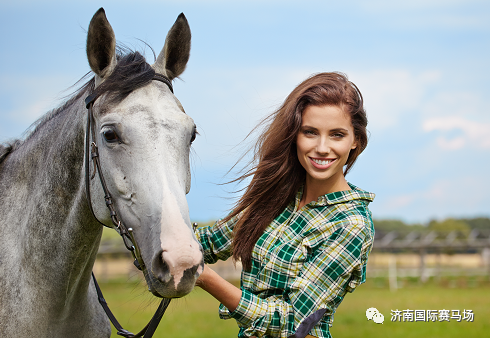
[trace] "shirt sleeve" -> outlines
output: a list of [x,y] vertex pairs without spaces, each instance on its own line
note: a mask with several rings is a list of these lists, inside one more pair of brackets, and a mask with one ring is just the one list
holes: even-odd
[[219,219],[213,226],[207,226],[196,229],[196,237],[202,246],[204,255],[204,262],[207,264],[213,264],[220,260],[227,260],[232,254],[231,246],[232,242],[233,228],[239,218],[235,216],[227,222],[223,222]]
[[321,246],[311,258],[307,258],[299,274],[281,296],[274,296],[266,298],[261,298],[247,290],[242,290],[242,296],[238,306],[229,316],[235,318],[241,327],[246,327],[244,335],[260,337],[264,335],[276,337],[305,337],[324,315],[333,315],[334,310],[342,300],[347,291],[352,292],[355,287],[363,282],[367,253],[371,245],[367,240],[365,224],[349,224],[348,226],[337,229]]

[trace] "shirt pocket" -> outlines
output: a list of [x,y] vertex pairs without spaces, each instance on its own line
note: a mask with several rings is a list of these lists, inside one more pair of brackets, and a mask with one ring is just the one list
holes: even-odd
[[298,240],[296,241],[290,241],[286,243],[283,243],[269,252],[266,258],[266,263],[259,274],[256,278],[255,285],[259,285],[263,288],[269,288],[286,289],[299,274],[305,262],[307,250],[303,244],[303,240]]

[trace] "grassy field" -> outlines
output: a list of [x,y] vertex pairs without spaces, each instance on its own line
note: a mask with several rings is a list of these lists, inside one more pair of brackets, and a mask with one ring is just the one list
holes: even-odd
[[[359,338],[380,337],[399,338],[424,337],[437,338],[466,337],[488,337],[490,330],[490,288],[487,282],[472,284],[478,287],[456,288],[444,287],[434,283],[422,286],[415,283],[391,293],[387,288],[380,288],[381,282],[368,281],[353,293],[347,295],[344,301],[338,309],[331,332],[334,338],[346,337]],[[235,320],[220,320],[217,313],[218,302],[197,287],[191,294],[184,298],[172,301],[154,337],[209,338],[236,337],[237,327]],[[144,283],[124,282],[100,283],[105,296],[113,312],[124,327],[133,332],[137,332],[148,322],[159,302],[146,291]],[[474,316],[473,322],[451,320],[450,322],[391,322],[391,310],[403,310],[466,310],[473,310]],[[369,307],[376,307],[385,317],[384,324],[377,324],[366,319],[365,312]],[[113,329],[113,337],[118,337]],[[448,285],[458,285],[450,282]]]

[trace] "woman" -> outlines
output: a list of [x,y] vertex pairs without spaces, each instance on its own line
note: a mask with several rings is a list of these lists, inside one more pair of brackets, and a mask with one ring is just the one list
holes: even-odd
[[333,321],[333,314],[347,292],[351,292],[360,284],[365,282],[366,265],[374,237],[374,229],[368,205],[374,198],[374,194],[366,192],[347,182],[345,176],[367,144],[366,119],[361,92],[342,73],[320,73],[309,78],[296,87],[278,110],[269,117],[270,125],[259,138],[255,148],[254,167],[238,180],[252,176],[251,182],[229,216],[212,226],[197,229],[197,235],[204,249],[205,262],[209,264],[232,257],[243,264],[240,289],[224,280],[206,265],[196,284],[220,301],[220,318],[235,318],[240,328],[238,337],[330,337],[329,328]]

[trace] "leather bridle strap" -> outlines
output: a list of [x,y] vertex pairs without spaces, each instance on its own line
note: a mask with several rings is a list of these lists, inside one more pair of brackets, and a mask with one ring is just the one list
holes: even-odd
[[[95,120],[92,109],[94,103],[99,96],[94,92],[85,99],[85,103],[88,110],[87,122],[85,140],[85,175],[86,195],[89,207],[94,218],[104,226],[109,227],[98,219],[95,214],[92,205],[90,189],[90,180],[94,178],[97,172],[105,195],[105,202],[110,212],[111,219],[116,231],[120,234],[127,249],[131,251],[134,259],[134,265],[140,270],[147,271],[139,248],[134,237],[132,228],[127,228],[120,220],[115,209],[112,201],[112,197],[108,189],[103,175],[101,169],[97,144],[96,146]],[[93,273],[92,274],[93,280],[95,285],[99,301],[109,319],[117,330],[117,334],[129,338],[137,338],[139,337],[148,338],[152,337],[171,300],[170,298],[163,298],[156,312],[148,324],[136,335],[124,329],[123,329],[109,308],[103,296],[100,288]],[[155,73],[153,79],[165,83],[173,93],[172,81],[162,74]],[[94,164],[94,171],[92,175],[89,174],[89,152]],[[92,136],[92,141],[90,144],[90,133]]]
[[99,302],[103,308],[113,325],[116,329],[118,335],[128,338],[140,338],[138,337],[148,338],[152,337],[162,318],[171,300],[170,298],[163,298],[157,310],[152,318],[148,324],[138,333],[134,334],[124,329],[117,320],[109,308],[107,303],[103,296],[102,292],[97,282],[93,273],[92,274],[93,280],[95,285],[98,297]]

